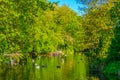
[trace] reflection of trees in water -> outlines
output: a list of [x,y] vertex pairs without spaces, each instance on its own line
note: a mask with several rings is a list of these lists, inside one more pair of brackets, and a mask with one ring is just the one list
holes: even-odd
[[[10,78],[10,79],[15,80],[81,80],[85,78],[85,80],[87,80],[85,75],[86,75],[85,71],[81,71],[85,69],[85,66],[81,66],[84,64],[84,60],[82,64],[81,61],[82,62],[80,58],[80,57],[75,56],[71,55],[72,56],[67,56],[63,58],[57,57],[53,57],[51,58],[43,56],[38,59],[36,59],[33,61],[30,57],[30,60],[28,60],[28,63],[24,65],[20,65],[11,67],[11,68],[6,67],[5,66],[3,70],[0,70],[0,76],[1,76],[2,73],[4,76],[2,78],[0,77],[0,80],[6,80]],[[39,65],[40,68],[38,69],[35,64]],[[45,63],[46,67],[42,67]],[[79,60],[80,62],[78,62]]]
[[103,69],[102,68],[103,64],[99,64],[96,60],[94,63],[93,61],[90,65],[89,63],[89,76],[90,80],[107,80],[103,73],[102,74]]
[[62,69],[62,74],[63,80],[67,80],[68,78],[72,78],[67,76],[73,76],[71,75],[73,71],[72,72],[73,68],[73,64],[74,66],[73,61],[73,57],[70,58],[66,57],[64,58],[66,58]]

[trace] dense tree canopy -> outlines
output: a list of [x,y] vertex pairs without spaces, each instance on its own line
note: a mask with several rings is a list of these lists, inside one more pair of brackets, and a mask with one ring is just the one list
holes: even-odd
[[[87,11],[85,17],[84,25],[86,30],[85,30],[87,34],[85,38],[87,38],[87,44],[90,44],[91,42],[91,46],[88,47],[88,52],[89,56],[91,55],[93,59],[95,63],[98,63],[93,65],[99,65],[99,69],[101,64],[105,64],[104,69],[107,77],[108,77],[108,75],[110,80],[113,80],[111,77],[110,79],[110,77],[112,74],[119,75],[116,73],[118,73],[120,68],[118,64],[119,64],[120,56],[119,52],[120,48],[119,45],[120,41],[119,34],[120,30],[119,32],[120,21],[120,17],[119,12],[120,14],[120,1],[118,0],[77,0],[79,3],[88,6],[88,8],[84,10]],[[84,1],[84,3],[80,3],[80,2]],[[115,78],[113,79],[115,80],[117,80],[117,78]],[[92,46],[93,44],[94,46],[94,47]],[[88,34],[88,38],[87,36]]]
[[[0,16],[1,14],[0,22],[1,20],[0,29],[0,42],[0,50],[1,54],[4,53],[12,53],[16,52],[29,53],[33,52],[38,53],[46,53],[57,50],[69,50],[78,49],[79,47],[79,46],[83,45],[83,41],[84,31],[83,27],[81,25],[82,17],[77,17],[77,14],[66,6],[59,7],[54,3],[47,2],[43,0],[44,1],[39,0],[33,1],[35,0],[25,1],[18,1],[10,0],[12,1],[7,0],[7,1],[2,0],[0,9],[1,11]],[[77,31],[80,30],[80,32]]]

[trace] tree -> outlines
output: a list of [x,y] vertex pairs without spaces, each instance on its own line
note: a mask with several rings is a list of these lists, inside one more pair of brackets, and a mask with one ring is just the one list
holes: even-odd
[[120,30],[119,32],[120,28],[120,14],[119,16],[120,10],[119,12],[120,8],[120,5],[119,7],[120,3],[120,2],[115,3],[115,6],[111,8],[110,13],[111,18],[114,23],[114,39],[113,37],[112,42],[110,46],[108,54],[109,56],[108,57],[108,61],[112,61],[110,60],[115,61],[113,60],[118,61],[119,60],[120,54],[120,49],[119,42],[120,44],[120,39],[119,34],[120,36]]
[[[22,0],[15,1],[15,0],[4,0],[0,1],[1,6],[0,9],[1,12],[0,13],[1,16],[0,21],[0,28],[1,32],[0,33],[1,39],[0,49],[0,53],[13,53],[18,51],[19,52],[27,53],[32,51],[35,46],[36,42],[33,42],[37,40],[36,37],[36,35],[38,35],[36,28],[40,28],[36,26],[38,26],[38,23],[40,19],[41,15],[43,15],[45,11],[46,10],[48,9],[53,10],[53,4],[48,2],[36,0],[35,1],[33,0],[26,1]],[[34,44],[31,44],[32,43]]]

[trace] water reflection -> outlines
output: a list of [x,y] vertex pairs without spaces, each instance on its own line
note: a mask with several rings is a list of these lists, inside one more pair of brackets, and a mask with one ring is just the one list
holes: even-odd
[[64,58],[56,57],[48,58],[50,57],[40,57],[33,60],[34,59],[28,59],[28,60],[27,64],[14,66],[12,64],[12,67],[7,65],[4,65],[0,66],[0,80],[88,80],[87,75],[88,77],[87,72],[87,62],[84,57],[85,56],[73,55],[75,56],[71,55]]

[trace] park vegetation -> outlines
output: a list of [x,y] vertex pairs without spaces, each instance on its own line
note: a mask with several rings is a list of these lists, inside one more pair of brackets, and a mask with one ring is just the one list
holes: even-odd
[[88,7],[86,10],[85,8],[86,14],[80,16],[72,10],[65,5],[61,6],[62,7],[58,6],[56,2],[51,3],[45,0],[27,0],[29,1],[21,0],[1,0],[0,3],[0,63],[4,62],[6,58],[4,58],[4,56],[9,54],[18,53],[23,54],[19,56],[20,58],[24,56],[26,56],[30,54],[31,56],[35,55],[37,56],[43,54],[47,54],[51,52],[59,50],[69,55],[69,53],[81,53],[87,56],[90,62],[90,68],[95,68],[106,75],[107,76],[112,75],[116,75],[120,74],[120,44],[120,30],[119,32],[120,26],[120,1],[114,0],[110,0],[106,1],[103,3],[98,4],[99,0],[91,0],[91,2],[87,3],[86,3]]

